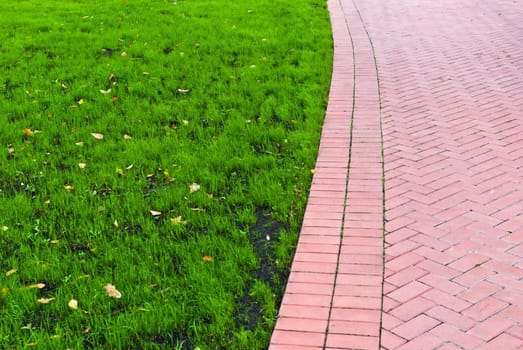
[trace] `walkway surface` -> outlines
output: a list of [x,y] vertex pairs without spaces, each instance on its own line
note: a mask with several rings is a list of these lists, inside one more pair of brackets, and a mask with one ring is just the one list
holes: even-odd
[[328,0],[335,45],[334,69],[328,107],[311,192],[291,273],[269,350],[363,349],[523,349],[523,0]]

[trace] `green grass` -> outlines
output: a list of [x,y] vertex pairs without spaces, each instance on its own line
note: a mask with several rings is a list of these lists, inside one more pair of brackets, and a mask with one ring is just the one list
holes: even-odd
[[[332,45],[325,1],[301,0],[176,0],[22,0],[14,1],[0,0],[0,199],[0,349],[36,348],[40,349],[121,348],[144,349],[264,349],[268,344],[300,226],[315,160],[331,72]],[[121,298],[111,298],[104,289],[111,283],[122,293]],[[67,305],[72,298],[79,302],[76,310]],[[198,191],[190,191],[191,183],[200,185]],[[46,304],[37,301],[41,298],[52,299]],[[101,140],[92,133],[104,134]]]

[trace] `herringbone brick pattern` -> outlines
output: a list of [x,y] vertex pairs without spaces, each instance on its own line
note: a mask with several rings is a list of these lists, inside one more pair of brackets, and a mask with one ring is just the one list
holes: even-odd
[[386,233],[384,299],[381,346],[385,349],[487,348],[510,349],[523,347],[523,47],[523,2],[508,0],[484,1],[423,0],[417,1],[357,1],[376,49],[382,96],[385,163]]
[[333,79],[315,174],[294,263],[269,350],[363,349],[523,349],[523,0],[416,0],[329,0],[335,47]]

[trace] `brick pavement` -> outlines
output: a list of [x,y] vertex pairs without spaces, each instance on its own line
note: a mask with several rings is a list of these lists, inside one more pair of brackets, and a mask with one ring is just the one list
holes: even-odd
[[329,0],[335,50],[332,85],[313,184],[289,281],[269,350],[355,349],[523,349],[523,0],[517,0],[437,0]]

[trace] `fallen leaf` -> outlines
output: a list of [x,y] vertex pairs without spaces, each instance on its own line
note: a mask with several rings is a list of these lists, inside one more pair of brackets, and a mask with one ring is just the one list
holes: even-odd
[[92,328],[88,327],[83,331],[83,334],[87,334],[90,333],[91,329]]
[[12,269],[8,271],[4,274],[7,276],[9,276],[17,272],[17,269]]
[[80,105],[84,104],[86,102],[82,99],[80,99],[77,103]]
[[104,135],[100,133],[91,133],[92,136],[96,139],[100,140],[104,138]]
[[182,218],[182,216],[178,216],[174,218],[171,218],[170,220],[173,225],[178,225],[182,223],[183,223]]
[[107,296],[114,298],[121,298],[121,293],[117,290],[115,286],[111,284],[106,284],[105,287],[105,289]]
[[118,97],[112,97],[111,100],[112,103],[116,102],[118,99]]
[[68,307],[72,309],[73,310],[77,310],[78,308],[78,301],[74,299],[71,299],[68,303]]
[[99,89],[100,93],[105,94],[107,94],[111,92],[111,88],[110,88],[106,90],[100,90]]
[[65,185],[64,188],[69,192],[73,191],[74,189],[74,187],[70,185]]
[[84,163],[78,163],[78,167],[81,169],[84,169],[86,166],[86,164]]
[[187,93],[191,90],[185,89],[179,89],[181,88],[177,89],[178,92],[183,93]]
[[117,220],[115,219],[113,223],[113,224],[117,229],[119,226],[119,224]]
[[310,171],[313,175],[316,171],[315,169],[311,169]]
[[133,168],[134,164],[131,164],[124,169],[129,170]]
[[212,261],[212,257],[207,255],[204,255],[202,258],[202,259],[204,262],[208,262]]
[[191,193],[195,192],[199,190],[201,186],[199,184],[195,183],[194,183],[189,186],[190,192]]
[[11,154],[15,152],[15,148],[13,147],[9,147],[8,150],[9,153]]
[[127,55],[127,53],[126,52],[122,52],[121,55],[122,57],[126,57]]
[[9,227],[7,226],[2,226],[2,231],[8,231]]
[[129,135],[127,134],[124,134],[123,137],[125,140],[129,140],[133,138]]
[[38,302],[42,304],[46,304],[56,299],[54,298],[41,298],[37,300]]
[[30,289],[42,289],[46,287],[45,283],[38,283],[36,284],[34,284],[27,287]]
[[23,134],[27,136],[33,136],[34,134],[34,133],[31,129],[27,128],[26,128],[22,130]]
[[162,215],[162,212],[153,210],[150,210],[150,214],[153,216],[158,216]]

